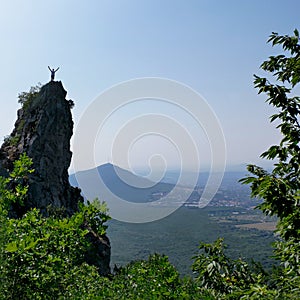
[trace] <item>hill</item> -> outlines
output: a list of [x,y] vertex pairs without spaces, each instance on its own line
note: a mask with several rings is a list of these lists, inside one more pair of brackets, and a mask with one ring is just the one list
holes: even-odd
[[103,185],[109,189],[113,194],[127,201],[132,202],[140,203],[153,201],[153,195],[159,192],[166,194],[170,192],[175,185],[172,184],[161,182],[155,184],[149,180],[134,174],[126,170],[108,163],[91,170],[81,171],[71,175],[69,178],[71,185],[79,187],[83,185],[86,187],[83,191],[85,198],[90,199],[97,197],[101,199]]

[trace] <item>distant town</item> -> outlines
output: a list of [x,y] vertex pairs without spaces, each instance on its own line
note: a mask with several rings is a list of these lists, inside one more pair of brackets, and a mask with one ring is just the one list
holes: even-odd
[[[227,180],[222,184],[213,198],[207,205],[213,207],[235,207],[247,209],[252,209],[260,203],[259,199],[254,199],[250,197],[250,188],[237,182],[237,181],[233,179],[231,180]],[[186,207],[196,208],[199,207],[199,201],[203,192],[204,188],[199,186],[192,189],[187,187],[181,187],[180,192],[175,194],[169,193],[165,191],[156,191],[151,194],[149,201],[154,202],[153,205],[164,205],[164,201],[167,197],[169,203],[174,203],[174,205],[180,204]]]

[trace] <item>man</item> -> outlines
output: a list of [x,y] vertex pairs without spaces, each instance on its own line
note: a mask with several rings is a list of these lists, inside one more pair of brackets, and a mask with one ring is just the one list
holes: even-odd
[[55,70],[53,69],[55,68],[51,69],[48,65],[48,69],[50,70],[51,74],[51,81],[54,81],[56,71],[58,71],[59,67]]

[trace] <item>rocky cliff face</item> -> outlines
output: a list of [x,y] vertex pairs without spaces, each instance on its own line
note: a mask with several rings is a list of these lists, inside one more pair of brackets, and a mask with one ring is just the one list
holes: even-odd
[[[24,102],[22,107],[18,112],[18,118],[15,124],[15,128],[9,138],[6,139],[0,150],[1,156],[0,160],[3,169],[8,170],[12,169],[13,161],[17,159],[21,153],[26,152],[29,157],[33,159],[33,167],[35,171],[30,175],[29,184],[28,200],[25,204],[25,210],[34,207],[38,207],[45,215],[47,206],[51,206],[59,208],[65,208],[67,216],[73,214],[77,209],[78,202],[83,200],[79,189],[70,186],[68,178],[68,170],[71,160],[70,141],[73,131],[73,123],[70,108],[70,102],[65,99],[66,93],[61,82],[52,81],[42,87],[39,93],[36,93]],[[6,171],[2,170],[2,174]]]
[[[25,202],[25,207],[12,208],[11,212],[13,216],[19,216],[31,208],[36,207],[47,217],[47,207],[59,208],[63,210],[65,214],[69,216],[78,210],[78,202],[83,202],[83,198],[80,194],[80,189],[72,187],[69,183],[68,169],[71,161],[70,141],[73,131],[73,124],[71,110],[73,102],[65,98],[67,93],[64,89],[61,82],[52,81],[41,87],[40,91],[36,91],[32,93],[28,93],[23,100],[22,108],[18,110],[18,117],[13,131],[10,136],[6,138],[0,150],[0,175],[7,175],[12,170],[14,161],[19,158],[20,154],[25,152],[32,159],[34,172],[29,175],[29,183],[28,198]],[[103,274],[109,273],[110,253],[110,247],[108,238],[106,236],[99,239],[93,237],[92,241],[96,250],[98,249],[98,259],[93,263],[99,266],[99,270]]]

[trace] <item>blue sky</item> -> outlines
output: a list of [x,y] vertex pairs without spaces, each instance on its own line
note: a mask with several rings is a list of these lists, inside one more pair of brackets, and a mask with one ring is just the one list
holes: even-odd
[[[278,53],[279,49],[265,43],[272,31],[290,35],[295,28],[299,28],[299,16],[300,2],[296,0],[278,1],[176,1],[143,1],[139,0],[117,1],[11,1],[1,2],[0,19],[0,35],[1,39],[0,58],[1,62],[0,117],[0,137],[2,138],[10,133],[16,118],[16,111],[19,107],[16,96],[39,82],[43,84],[49,80],[48,65],[61,68],[57,73],[57,80],[62,80],[69,98],[73,99],[76,105],[73,111],[75,127],[90,103],[104,90],[123,81],[141,77],[159,77],[172,79],[189,86],[203,96],[217,115],[224,133],[227,150],[227,164],[258,162],[258,157],[268,146],[279,141],[279,136],[273,126],[269,124],[268,117],[272,111],[264,101],[264,96],[258,96],[253,87],[253,74],[263,74],[259,69],[260,64],[270,55]],[[104,149],[96,163],[103,163],[110,156]],[[143,153],[143,145],[139,145],[135,151]],[[126,111],[124,111],[121,118],[126,119]],[[100,144],[105,145],[106,141],[104,137]],[[143,159],[135,164],[143,164]]]

